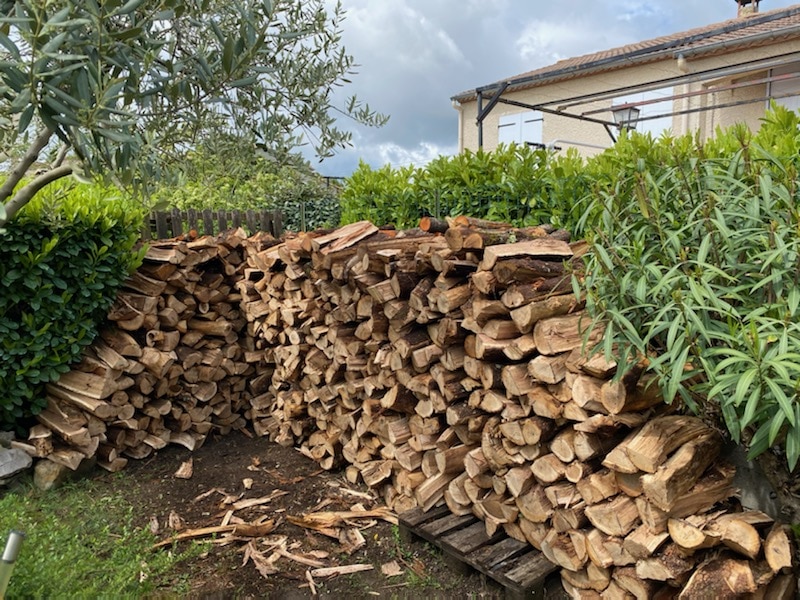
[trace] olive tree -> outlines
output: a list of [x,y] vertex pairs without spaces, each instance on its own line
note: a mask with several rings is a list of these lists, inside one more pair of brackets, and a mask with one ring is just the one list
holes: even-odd
[[[381,126],[387,119],[353,96],[337,105],[335,89],[347,83],[356,66],[341,44],[342,7],[338,4],[328,11],[323,0],[0,0],[0,149],[5,149],[10,171],[0,189],[0,227],[46,185],[68,175],[111,175],[119,184],[135,186],[158,180],[173,157],[180,156],[198,140],[216,130],[233,131],[263,148],[282,154],[304,142],[312,145],[321,158],[350,143],[350,134],[338,126],[337,117],[346,116],[366,125]],[[22,147],[14,159],[9,149]],[[27,175],[35,165],[35,175]]]

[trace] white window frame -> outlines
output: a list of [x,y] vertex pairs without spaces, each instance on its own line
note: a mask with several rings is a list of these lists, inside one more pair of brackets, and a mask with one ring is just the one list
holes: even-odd
[[[797,111],[800,107],[800,78],[781,81],[770,81],[769,83],[767,96],[772,100],[774,95],[780,95],[788,93],[795,94],[780,98],[774,98],[774,102],[790,110]],[[800,69],[800,62],[795,62],[770,69],[769,73],[770,77],[791,73],[797,73]],[[767,108],[769,108],[769,99],[767,103]]]
[[510,144],[510,143],[534,145],[543,145],[543,112],[532,110],[499,116],[498,125],[498,143]]

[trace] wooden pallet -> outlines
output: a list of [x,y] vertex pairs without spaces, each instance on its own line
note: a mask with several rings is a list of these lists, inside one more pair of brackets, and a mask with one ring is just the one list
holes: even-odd
[[472,515],[457,516],[452,514],[445,505],[426,512],[416,508],[399,515],[400,535],[408,541],[415,536],[423,539],[440,548],[450,564],[456,566],[465,565],[480,572],[503,586],[509,599],[544,598],[546,578],[559,568],[546,559],[543,554],[529,545],[509,537],[500,529],[491,537],[487,535],[484,523]]

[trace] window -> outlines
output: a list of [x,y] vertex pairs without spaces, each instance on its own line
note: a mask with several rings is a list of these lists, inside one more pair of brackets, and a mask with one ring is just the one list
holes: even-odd
[[499,118],[498,133],[498,139],[499,143],[508,144],[513,143],[538,145],[542,144],[543,138],[543,114],[539,111],[527,111],[508,115],[504,115]]
[[[649,103],[639,105],[640,113],[639,120],[636,125],[635,130],[642,133],[650,133],[654,138],[666,131],[671,130],[672,124],[673,101],[669,99],[673,94],[673,89],[660,89],[652,91],[641,92],[614,99],[613,105],[644,102]],[[667,115],[658,118],[642,120],[648,117],[657,115]],[[668,98],[659,101],[660,98]]]
[[800,109],[800,63],[792,63],[771,70],[771,76],[792,75],[797,76],[781,80],[770,82],[768,95],[773,98],[776,103],[794,111]]

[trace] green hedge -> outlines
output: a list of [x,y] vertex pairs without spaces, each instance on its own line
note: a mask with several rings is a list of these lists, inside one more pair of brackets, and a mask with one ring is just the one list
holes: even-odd
[[392,224],[399,228],[415,227],[422,216],[439,217],[465,215],[507,222],[520,226],[548,223],[561,227],[574,225],[580,217],[579,206],[573,201],[584,196],[590,184],[583,162],[574,151],[558,156],[545,150],[513,145],[500,147],[494,151],[466,151],[453,157],[440,157],[420,168],[408,167],[393,169],[388,165],[376,170],[363,162],[348,179],[341,195],[343,224],[368,219],[380,225]]
[[124,279],[141,262],[142,252],[135,251],[143,216],[140,208],[100,187],[83,185],[72,188],[57,185],[33,200],[0,235],[0,401],[0,427],[15,426],[46,406],[43,385],[56,379],[80,358],[83,348],[93,340]]
[[299,231],[304,225],[307,230],[336,226],[340,219],[337,184],[318,175],[308,163],[298,155],[288,155],[279,160],[271,160],[258,151],[253,140],[224,136],[206,140],[191,151],[176,160],[170,177],[165,177],[148,196],[147,203],[160,210],[171,208],[185,209],[242,210],[282,210],[285,229]]

